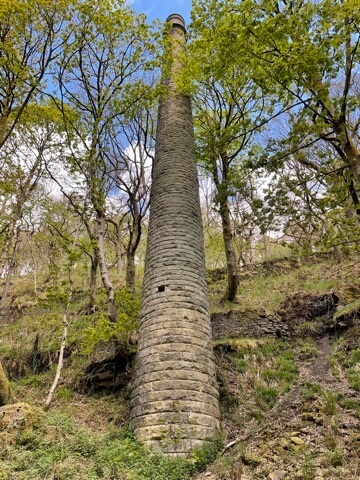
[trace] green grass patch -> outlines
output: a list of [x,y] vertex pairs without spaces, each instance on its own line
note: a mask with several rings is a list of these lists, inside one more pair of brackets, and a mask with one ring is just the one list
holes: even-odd
[[85,428],[75,425],[71,417],[60,410],[49,411],[38,427],[31,431],[27,431],[19,435],[14,445],[8,445],[6,449],[2,449],[0,453],[1,470],[0,475],[0,480],[34,480],[49,478],[60,480],[80,479],[95,480],[99,479],[150,480],[188,480],[196,473],[203,470],[209,462],[213,461],[221,445],[221,440],[209,444],[203,448],[194,450],[188,459],[173,459],[144,448],[127,429],[121,429],[111,426],[102,434],[91,433]]
[[338,374],[342,371],[344,372],[350,386],[356,391],[360,391],[360,348],[350,350],[347,344],[348,340],[343,338],[341,338],[338,342],[334,352],[330,357],[329,360],[331,368],[334,374]]

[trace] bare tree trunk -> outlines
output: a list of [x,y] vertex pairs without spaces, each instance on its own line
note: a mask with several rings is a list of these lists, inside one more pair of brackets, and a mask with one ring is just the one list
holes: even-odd
[[91,258],[90,272],[89,291],[90,295],[89,304],[89,310],[94,313],[96,301],[96,294],[97,278],[98,262],[98,258],[96,254],[96,252]]
[[128,250],[126,257],[127,257],[126,274],[126,286],[132,291],[134,291],[135,283],[135,254],[131,249],[129,252]]
[[270,240],[268,235],[266,234],[268,233],[264,233],[263,235],[264,247],[265,255],[265,259],[269,259],[270,257]]
[[104,245],[105,223],[105,216],[98,214],[98,222],[97,243],[99,264],[102,281],[107,293],[108,311],[108,316],[111,322],[117,322],[117,315],[115,303],[115,294],[114,289],[109,276],[108,269],[106,263]]
[[0,277],[5,276],[7,268],[8,268],[11,260],[10,255],[11,248],[15,241],[15,221],[12,221],[9,225],[7,229],[1,254],[0,259]]
[[224,241],[227,265],[228,285],[226,295],[226,299],[233,302],[236,298],[238,287],[239,280],[238,273],[237,261],[235,251],[234,240],[232,231],[231,227],[230,212],[229,206],[227,201],[227,197],[220,201],[220,214],[222,222],[223,237]]
[[351,134],[343,122],[334,122],[334,130],[337,135],[337,137],[340,142],[354,176],[358,184],[360,184],[360,152],[357,147]]
[[334,246],[333,251],[334,249],[334,253],[338,263],[341,263],[342,261],[342,254],[340,248],[338,246]]
[[31,237],[28,237],[28,243],[31,257],[32,261],[33,269],[32,273],[33,273],[34,293],[35,297],[37,297],[37,292],[38,294],[37,287],[37,264],[32,246]]
[[67,321],[67,317],[65,313],[63,319],[64,328],[62,340],[60,348],[58,363],[56,374],[53,383],[51,387],[46,401],[44,407],[44,409],[46,412],[49,408],[56,388],[60,379],[62,367],[63,367],[63,362],[64,352],[66,344],[68,324]]
[[10,108],[6,107],[3,114],[0,118],[0,149],[3,143],[4,143],[6,130],[7,125],[9,116],[9,109]]
[[140,241],[141,235],[141,223],[142,219],[139,214],[138,207],[136,199],[133,197],[131,198],[132,212],[132,226],[129,225],[129,240],[128,244],[126,248],[127,254],[126,286],[132,291],[134,291],[135,285],[135,257],[138,246]]
[[16,261],[16,253],[17,247],[19,240],[20,231],[19,227],[16,231],[15,238],[15,243],[13,249],[12,255],[9,264],[6,279],[0,302],[0,309],[3,309],[6,305],[11,281],[13,273],[15,269]]
[[355,210],[358,217],[359,216],[360,218],[360,203],[356,188],[355,187],[354,182],[352,179],[349,185],[349,190],[350,194],[353,204]]
[[116,243],[116,261],[117,271],[119,282],[121,279],[122,271],[123,271],[122,252],[121,238],[119,234],[117,232]]

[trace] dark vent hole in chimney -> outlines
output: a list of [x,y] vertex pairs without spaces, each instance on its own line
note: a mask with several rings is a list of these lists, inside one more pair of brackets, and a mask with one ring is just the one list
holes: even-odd
[[158,286],[158,292],[164,292],[165,291],[165,287],[163,284],[162,286]]

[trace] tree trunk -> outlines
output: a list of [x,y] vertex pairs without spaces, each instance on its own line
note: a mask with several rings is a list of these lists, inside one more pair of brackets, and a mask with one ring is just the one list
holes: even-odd
[[20,232],[19,227],[16,231],[15,237],[15,241],[11,258],[9,264],[4,287],[1,298],[0,305],[0,309],[3,309],[6,305],[12,276],[14,272],[15,268],[16,252],[19,239]]
[[225,248],[227,267],[228,285],[226,295],[226,299],[231,302],[235,300],[237,294],[239,281],[238,272],[237,261],[235,251],[234,240],[231,226],[230,211],[228,203],[227,196],[223,195],[225,196],[220,200],[220,214],[222,222],[223,237]]
[[115,303],[115,294],[114,289],[109,277],[108,269],[106,263],[105,253],[104,246],[105,222],[105,215],[98,213],[98,222],[97,243],[98,255],[100,271],[101,276],[103,285],[107,292],[108,314],[110,321],[115,323],[117,320],[117,315]]
[[98,258],[96,252],[91,258],[90,274],[89,289],[90,298],[89,301],[89,309],[92,314],[95,310],[96,300],[96,290],[97,278],[98,262]]
[[10,385],[2,366],[1,361],[0,364],[0,407],[9,403],[11,398],[10,389]]
[[263,235],[264,247],[265,255],[265,259],[269,259],[270,257],[270,241],[269,237],[265,232]]
[[318,96],[327,111],[334,129],[337,139],[334,143],[334,147],[338,150],[340,144],[347,161],[354,176],[358,184],[360,185],[360,152],[349,128],[347,127],[345,117],[340,118],[332,101],[330,98],[328,88],[319,77],[312,77],[312,85],[317,93]]
[[122,258],[122,246],[120,228],[118,224],[116,224],[116,248],[115,246],[116,252],[116,264],[117,268],[118,280],[120,283],[121,279],[123,267]]
[[37,284],[37,263],[30,243],[30,248],[31,256],[33,263],[33,274],[34,290],[34,294],[36,298],[38,293]]
[[127,252],[126,279],[126,286],[132,291],[134,291],[135,285],[135,253],[131,250]]
[[352,172],[358,184],[360,185],[360,153],[350,133],[346,127],[342,122],[334,122],[334,129],[338,139],[341,143],[342,147],[347,159]]
[[341,263],[342,261],[342,254],[340,248],[337,246],[335,246],[333,247],[334,253],[338,263]]
[[140,241],[142,230],[141,226],[142,218],[138,210],[138,205],[136,197],[133,194],[130,198],[131,204],[131,209],[132,225],[129,225],[129,240],[128,244],[126,248],[127,256],[126,285],[131,291],[134,291],[135,285],[135,255]]
[[15,223],[13,220],[9,225],[7,229],[1,254],[0,261],[0,278],[5,276],[11,260],[10,255],[11,248],[15,241]]
[[350,194],[353,204],[354,208],[356,212],[357,216],[360,216],[360,203],[356,188],[355,187],[354,182],[352,179],[349,185],[349,190]]
[[7,107],[5,111],[3,114],[0,118],[0,148],[1,148],[3,144],[5,139],[6,129],[9,117],[8,114],[9,109]]

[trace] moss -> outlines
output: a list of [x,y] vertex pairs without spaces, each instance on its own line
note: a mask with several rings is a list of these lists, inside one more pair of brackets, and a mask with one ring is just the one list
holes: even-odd
[[22,402],[21,403],[17,403],[6,405],[0,408],[0,447],[10,443],[14,443],[19,435],[31,432],[34,426],[38,423],[40,416],[40,410],[26,403]]
[[11,398],[10,389],[10,385],[2,366],[0,361],[0,407],[9,403]]
[[357,299],[357,300],[350,303],[344,306],[339,306],[336,311],[334,315],[334,321],[338,322],[346,318],[352,317],[355,318],[360,314],[360,299]]

